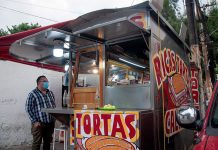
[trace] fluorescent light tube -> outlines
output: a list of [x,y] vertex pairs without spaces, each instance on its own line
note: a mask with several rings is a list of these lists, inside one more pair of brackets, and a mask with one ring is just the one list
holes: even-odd
[[147,67],[134,63],[129,61],[122,58],[120,58],[118,59],[122,61],[130,64],[141,68],[145,68]]

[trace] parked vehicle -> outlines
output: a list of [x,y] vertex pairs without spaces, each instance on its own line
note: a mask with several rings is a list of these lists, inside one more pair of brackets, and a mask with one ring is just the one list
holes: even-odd
[[199,132],[196,133],[196,137],[194,141],[194,150],[217,150],[218,148],[218,80],[217,82],[214,89],[207,109],[205,118],[202,120],[200,120],[199,113],[199,111],[195,108],[189,106],[181,107],[177,110],[176,114],[179,125],[187,129],[195,130]]

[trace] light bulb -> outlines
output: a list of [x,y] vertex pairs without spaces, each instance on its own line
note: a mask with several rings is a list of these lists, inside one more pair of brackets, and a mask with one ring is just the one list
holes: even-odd
[[67,71],[69,67],[69,65],[65,65],[65,69],[64,67],[65,71]]
[[93,73],[96,74],[98,73],[98,70],[97,69],[93,69]]
[[54,48],[56,49],[53,49],[53,56],[56,57],[62,57],[63,55],[63,49],[58,48]]

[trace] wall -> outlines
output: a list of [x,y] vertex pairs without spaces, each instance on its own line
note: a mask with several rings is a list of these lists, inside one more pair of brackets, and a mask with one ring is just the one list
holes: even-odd
[[0,61],[0,148],[7,146],[27,144],[30,144],[32,140],[31,130],[30,127],[31,123],[25,111],[25,104],[27,96],[30,91],[36,87],[36,78],[41,75],[47,76],[50,86],[49,88],[54,92],[56,98],[56,102],[57,106],[61,106],[61,87],[62,77],[63,73],[52,71],[30,66],[16,63],[8,61]]

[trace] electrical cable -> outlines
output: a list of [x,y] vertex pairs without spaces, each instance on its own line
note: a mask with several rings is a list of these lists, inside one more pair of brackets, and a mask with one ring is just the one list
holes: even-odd
[[2,8],[13,11],[23,14],[31,16],[42,19],[47,20],[52,22],[56,22],[54,23],[58,22],[60,22],[52,19],[51,19],[39,16],[32,14],[21,11],[7,7],[0,5],[0,8]]
[[50,9],[58,11],[66,12],[74,14],[82,14],[84,13],[76,12],[75,12],[68,10],[58,8],[54,8],[41,5],[31,3],[23,2],[15,0],[5,0],[3,1],[18,3],[27,5],[32,6],[44,8]]
[[132,6],[135,0],[133,0],[131,4],[131,6]]

